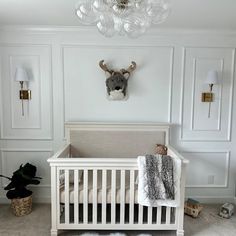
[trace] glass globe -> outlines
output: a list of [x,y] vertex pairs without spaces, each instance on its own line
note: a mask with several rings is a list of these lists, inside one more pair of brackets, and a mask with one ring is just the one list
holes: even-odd
[[115,28],[115,24],[114,19],[111,14],[104,14],[100,15],[99,21],[97,23],[97,27],[100,33],[107,37],[111,37],[115,35],[116,31]]
[[76,12],[79,19],[82,23],[87,24],[96,24],[99,32],[107,37],[111,37],[116,34],[123,35],[127,35],[132,38],[135,38],[146,32],[147,28],[149,28],[151,24],[156,24],[161,23],[166,20],[170,13],[170,0],[80,0],[76,8]]
[[153,24],[158,24],[162,23],[166,20],[170,13],[170,3],[169,5],[168,1],[160,0],[156,2],[154,2],[147,7],[146,11],[148,16],[150,17]]
[[140,14],[134,14],[128,17],[124,20],[124,29],[127,35],[132,38],[136,38],[145,33],[150,24],[149,20],[147,18]]
[[123,27],[124,23],[122,19],[119,17],[114,16],[114,27],[115,31],[119,33],[119,35],[123,35],[124,33]]
[[85,24],[93,24],[97,21],[98,17],[98,16],[94,10],[93,8],[90,0],[83,0],[78,3],[76,9],[76,13],[81,22]]
[[150,5],[152,2],[152,0],[147,0],[145,1],[139,1],[134,4],[135,8],[139,11],[144,12],[146,12],[146,10]]
[[114,4],[112,8],[114,14],[121,17],[128,16],[126,15],[130,14],[131,10],[131,7],[122,7],[118,5]]
[[92,5],[95,11],[102,12],[107,11],[109,8],[110,7],[106,4],[104,0],[94,0]]

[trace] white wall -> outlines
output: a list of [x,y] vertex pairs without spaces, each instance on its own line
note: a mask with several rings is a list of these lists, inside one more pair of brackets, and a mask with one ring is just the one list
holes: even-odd
[[[120,37],[106,40],[95,31],[84,28],[5,28],[0,31],[1,107],[1,113],[0,172],[9,175],[22,163],[29,161],[38,166],[38,174],[43,177],[41,185],[34,188],[36,201],[48,201],[50,197],[50,173],[46,159],[64,143],[64,130],[63,125],[65,121],[141,122],[169,122],[174,124],[171,135],[171,143],[191,161],[188,171],[187,187],[187,195],[198,198],[203,201],[220,202],[227,200],[232,201],[235,195],[236,129],[234,122],[236,107],[234,92],[236,34],[220,32],[156,31],[136,40],[132,40]],[[127,67],[132,60],[136,61],[137,67],[129,81],[129,100],[120,102],[114,102],[106,100],[105,76],[97,64],[101,59],[105,59],[109,64],[115,68]],[[19,85],[13,81],[14,72],[17,65],[22,65],[30,69],[33,79],[28,85],[32,92],[32,100],[25,104],[27,116],[21,117],[21,106],[18,96]],[[204,81],[209,69],[218,69],[222,83],[214,87],[215,100],[211,108],[211,117],[207,118],[208,110],[208,104],[201,102],[201,92],[209,90]],[[0,189],[0,201],[5,201],[4,192]],[[7,182],[2,180],[0,183],[3,187]]]

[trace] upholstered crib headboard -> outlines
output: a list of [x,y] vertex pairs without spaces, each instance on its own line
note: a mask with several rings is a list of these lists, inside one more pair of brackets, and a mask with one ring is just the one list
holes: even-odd
[[139,155],[144,155],[150,153],[154,153],[156,144],[169,144],[169,124],[115,124],[93,123],[65,123],[66,135],[67,142],[71,144],[71,148],[72,156],[77,157],[102,157],[104,158],[109,157],[113,158],[120,157],[136,157]]

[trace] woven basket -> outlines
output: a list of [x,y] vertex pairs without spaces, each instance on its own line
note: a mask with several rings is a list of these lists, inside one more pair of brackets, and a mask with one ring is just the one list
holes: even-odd
[[28,214],[31,213],[32,209],[32,195],[28,196],[30,197],[20,198],[12,199],[11,202],[11,207],[15,216],[23,216]]

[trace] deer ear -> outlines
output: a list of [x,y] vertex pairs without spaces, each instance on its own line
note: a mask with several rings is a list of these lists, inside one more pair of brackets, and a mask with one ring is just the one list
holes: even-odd
[[113,74],[111,72],[107,71],[105,71],[105,74],[107,78],[111,76]]
[[128,80],[130,76],[130,73],[128,72],[124,73],[123,76],[126,77],[124,78]]
[[128,80],[130,76],[130,72],[126,71],[128,70],[122,69],[120,71],[124,77],[124,78]]

